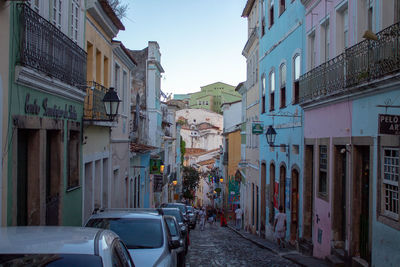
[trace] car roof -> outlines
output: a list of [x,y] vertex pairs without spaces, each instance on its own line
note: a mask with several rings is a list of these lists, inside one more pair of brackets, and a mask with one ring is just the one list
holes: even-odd
[[132,218],[153,219],[159,219],[162,217],[161,216],[157,210],[147,209],[140,210],[139,208],[138,210],[132,209],[108,209],[110,210],[105,210],[91,216],[90,219],[109,218],[127,218],[131,219]]
[[95,249],[99,239],[105,240],[108,242],[107,246],[111,246],[111,242],[118,237],[116,234],[111,231],[93,228],[56,226],[18,226],[16,227],[0,227],[0,254],[23,254],[84,254],[95,255],[99,253]]

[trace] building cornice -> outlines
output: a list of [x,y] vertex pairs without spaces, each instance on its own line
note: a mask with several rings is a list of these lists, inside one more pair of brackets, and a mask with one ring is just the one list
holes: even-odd
[[[19,84],[24,85],[42,92],[65,98],[66,99],[81,102],[83,103],[87,93],[78,88],[67,84],[55,78],[50,77],[46,75],[43,75],[37,71],[23,66],[16,66],[15,69],[16,74],[15,77],[15,82]],[[86,86],[85,84],[80,86]]]
[[252,9],[255,2],[255,0],[247,0],[247,2],[245,8],[244,8],[241,16],[244,17],[248,17]]
[[258,40],[259,40],[257,32],[257,28],[254,28],[249,38],[246,43],[242,52],[242,55],[247,58],[249,53],[251,49],[255,43],[258,44]]
[[125,52],[121,46],[122,44],[119,42],[117,42],[113,41],[113,51],[120,60],[127,66],[129,70],[133,70],[135,66],[136,66],[134,62]]
[[112,38],[111,39],[115,37],[118,33],[119,29],[113,22],[103,9],[101,4],[96,0],[88,0],[87,3],[87,11],[106,33],[108,35]]

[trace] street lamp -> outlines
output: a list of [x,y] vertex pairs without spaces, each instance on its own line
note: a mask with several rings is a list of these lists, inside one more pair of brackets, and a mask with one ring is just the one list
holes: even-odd
[[220,183],[223,183],[224,180],[221,176],[220,181]]
[[266,134],[267,142],[269,145],[273,147],[274,145],[275,140],[276,138],[276,134],[277,134],[275,130],[272,126],[273,125],[270,125],[267,130]]
[[177,180],[173,180],[172,182],[175,187],[177,184]]
[[113,120],[118,113],[119,104],[121,101],[113,87],[110,87],[106,94],[105,94],[103,99],[102,101],[104,102],[106,113],[110,120]]

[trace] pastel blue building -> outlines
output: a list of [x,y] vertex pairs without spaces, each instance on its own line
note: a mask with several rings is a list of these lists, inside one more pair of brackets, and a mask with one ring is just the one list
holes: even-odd
[[294,1],[262,0],[261,5],[261,26],[259,30],[260,42],[259,52],[260,64],[260,119],[264,124],[265,132],[276,132],[274,143],[268,143],[265,135],[260,135],[260,184],[266,182],[266,237],[272,237],[274,218],[279,206],[282,206],[287,215],[287,230],[286,239],[295,242],[301,235],[302,201],[302,160],[303,150],[302,109],[298,106],[299,98],[299,77],[304,68],[304,51],[305,45],[304,36],[305,32],[304,25],[305,10],[300,1]]

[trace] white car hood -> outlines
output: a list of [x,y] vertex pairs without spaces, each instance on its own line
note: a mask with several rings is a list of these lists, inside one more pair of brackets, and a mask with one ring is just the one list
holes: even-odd
[[129,252],[134,263],[135,267],[145,267],[154,266],[154,265],[159,259],[162,256],[163,252],[163,247],[159,248],[153,249],[128,249]]

